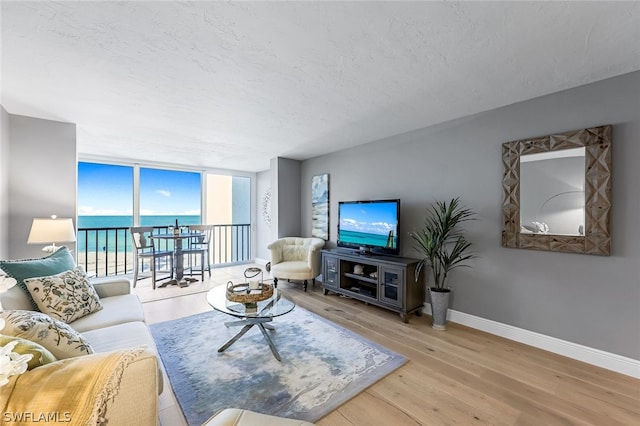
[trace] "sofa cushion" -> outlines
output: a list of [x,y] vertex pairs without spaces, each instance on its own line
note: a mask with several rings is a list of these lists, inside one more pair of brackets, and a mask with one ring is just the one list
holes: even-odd
[[[139,346],[147,347],[149,351],[154,353],[158,357],[157,347],[149,330],[146,324],[142,322],[131,322],[97,329],[84,332],[83,335],[91,345],[95,352],[107,352]],[[158,372],[158,378],[159,394],[163,389],[163,380],[162,371],[159,367]]]
[[105,352],[129,348],[136,346],[146,346],[155,353],[157,353],[155,343],[146,324],[142,322],[129,322],[87,331],[82,333],[84,337],[88,341],[95,352]]
[[16,345],[11,351],[23,355],[31,354],[33,357],[28,363],[28,370],[53,362],[57,360],[53,354],[43,346],[37,343],[18,337],[12,336],[8,336],[0,334],[0,348],[11,342],[17,341]]
[[47,349],[58,359],[62,359],[94,353],[91,346],[87,340],[79,333],[65,323],[40,312],[21,310],[8,310],[6,311],[0,311],[0,317],[6,321],[5,327],[2,329],[2,333],[6,335],[20,337],[37,343],[43,346]]
[[71,270],[55,275],[43,277],[28,278],[24,281],[32,297],[40,311],[64,322],[68,323],[103,309],[102,305],[98,296],[92,285],[88,282],[86,274],[81,266],[77,266]]
[[45,258],[33,259],[11,260],[0,260],[0,267],[7,275],[16,279],[18,285],[26,294],[32,304],[34,310],[38,310],[37,306],[29,293],[24,280],[28,278],[48,276],[64,272],[72,269],[76,266],[75,261],[68,248],[64,246]]
[[133,294],[125,294],[127,295],[114,296],[100,299],[103,309],[73,321],[70,325],[74,330],[83,333],[87,331],[130,322],[144,322],[144,313],[141,304],[137,295]]
[[3,309],[14,310],[34,310],[34,304],[31,300],[31,297],[29,293],[16,285],[5,292],[0,294],[0,304]]
[[114,276],[107,276],[90,278],[90,281],[97,293],[101,299],[109,297],[127,294],[131,293],[131,281],[126,277],[122,275],[118,275]]

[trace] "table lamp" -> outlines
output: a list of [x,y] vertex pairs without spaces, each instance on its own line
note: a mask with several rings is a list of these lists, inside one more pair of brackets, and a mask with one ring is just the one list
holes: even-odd
[[76,237],[73,222],[71,218],[58,218],[54,215],[49,218],[34,218],[28,239],[27,244],[52,244],[43,248],[43,251],[51,253],[55,252],[59,247],[54,244],[59,243],[76,242]]

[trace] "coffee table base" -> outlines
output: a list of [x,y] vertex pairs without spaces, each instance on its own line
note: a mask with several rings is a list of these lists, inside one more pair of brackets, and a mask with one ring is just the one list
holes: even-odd
[[233,337],[217,350],[222,353],[253,327],[257,325],[262,333],[270,348],[275,358],[279,361],[281,361],[280,356],[272,340],[266,330],[276,330],[273,326],[267,323],[272,321],[272,318],[249,318],[241,320],[225,322],[225,327],[240,326],[244,327]]

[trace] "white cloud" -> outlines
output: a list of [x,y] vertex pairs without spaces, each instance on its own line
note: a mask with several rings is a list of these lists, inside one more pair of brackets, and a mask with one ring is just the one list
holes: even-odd
[[117,216],[124,215],[128,216],[132,214],[130,210],[107,209],[99,208],[95,208],[91,206],[78,206],[78,216]]
[[155,191],[156,193],[161,195],[165,197],[169,197],[171,196],[171,192],[167,190],[159,189]]

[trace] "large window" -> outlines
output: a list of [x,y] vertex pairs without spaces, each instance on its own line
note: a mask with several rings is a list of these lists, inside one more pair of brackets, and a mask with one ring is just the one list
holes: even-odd
[[166,226],[171,225],[178,221],[179,225],[201,224],[201,174],[199,173],[149,168],[140,168],[140,226]]
[[95,223],[100,222],[100,226],[105,226],[105,222],[110,223],[117,217],[118,226],[131,226],[133,214],[132,206],[133,194],[133,167],[126,166],[79,162],[78,167],[78,227],[92,227]]
[[[107,275],[125,271],[126,267],[132,265],[132,255],[126,244],[128,236],[125,229],[133,225],[133,179],[134,171],[133,167],[127,166],[78,162],[78,213],[77,224],[79,231],[77,237],[77,249],[78,263],[84,266],[89,273],[100,275]],[[116,258],[122,259],[122,266],[118,272],[116,262]]]
[[88,272],[95,275],[108,275],[131,272],[133,265],[132,249],[128,228],[134,225],[161,227],[173,226],[177,220],[179,225],[210,224],[215,226],[210,259],[211,264],[225,264],[251,261],[251,219],[251,177],[235,176],[135,166],[128,166],[78,162],[78,262],[86,267]]

